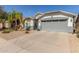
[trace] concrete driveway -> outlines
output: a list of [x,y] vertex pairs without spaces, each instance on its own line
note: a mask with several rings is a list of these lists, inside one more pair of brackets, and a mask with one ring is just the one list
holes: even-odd
[[[26,34],[23,32],[22,34],[24,33],[24,35],[22,35],[12,38],[13,39],[8,40],[5,38],[3,38],[3,35],[0,39],[0,52],[14,52],[18,53],[25,52],[31,52],[29,53],[34,52],[40,52],[38,53],[45,52],[52,52],[50,53],[54,52],[58,53],[56,52],[62,52],[60,53],[64,52],[62,53],[66,52],[64,53],[73,52],[79,52],[79,41],[77,37],[76,39],[76,36],[70,33],[58,32],[52,32],[38,31],[34,31],[34,32],[27,34]],[[19,35],[18,33],[17,35]]]

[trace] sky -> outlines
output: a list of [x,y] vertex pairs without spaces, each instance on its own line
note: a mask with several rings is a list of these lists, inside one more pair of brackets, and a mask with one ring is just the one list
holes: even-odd
[[73,13],[77,13],[75,14],[79,13],[79,5],[4,5],[4,10],[8,12],[12,12],[10,11],[15,10],[23,13],[24,17],[34,16],[35,14],[39,12],[42,13],[46,12],[53,11],[61,10]]

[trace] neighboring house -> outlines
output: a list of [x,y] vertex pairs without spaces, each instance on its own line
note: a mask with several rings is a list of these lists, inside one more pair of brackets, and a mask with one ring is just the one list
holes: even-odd
[[33,30],[34,26],[34,22],[32,17],[27,17],[26,19],[25,17],[24,23],[24,27],[26,30],[27,24],[27,22],[29,27],[30,25],[30,29]]
[[[52,11],[52,12],[47,12],[42,14],[38,14],[35,16],[35,21],[37,21],[38,24],[37,25],[37,29],[44,30],[44,31],[54,31],[54,32],[73,32],[75,30],[75,22],[76,22],[76,17],[78,16],[76,14],[73,14],[65,11]],[[39,21],[39,20],[41,20]],[[39,23],[41,23],[39,24]],[[40,21],[41,21],[41,22]]]

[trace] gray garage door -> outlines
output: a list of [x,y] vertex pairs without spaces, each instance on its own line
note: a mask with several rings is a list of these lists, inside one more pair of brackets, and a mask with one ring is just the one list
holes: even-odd
[[60,32],[73,32],[73,27],[68,27],[68,21],[66,20],[54,20],[56,21],[52,20],[54,21],[50,20],[44,20],[46,21],[41,21],[41,30],[51,31]]

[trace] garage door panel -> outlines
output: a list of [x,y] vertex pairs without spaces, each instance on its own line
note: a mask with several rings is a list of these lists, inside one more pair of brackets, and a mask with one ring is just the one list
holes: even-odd
[[67,26],[67,23],[69,22],[65,21],[60,21],[52,22],[54,21],[50,22],[42,22],[41,27],[42,30],[50,31],[63,32],[72,32],[73,31],[72,28]]

